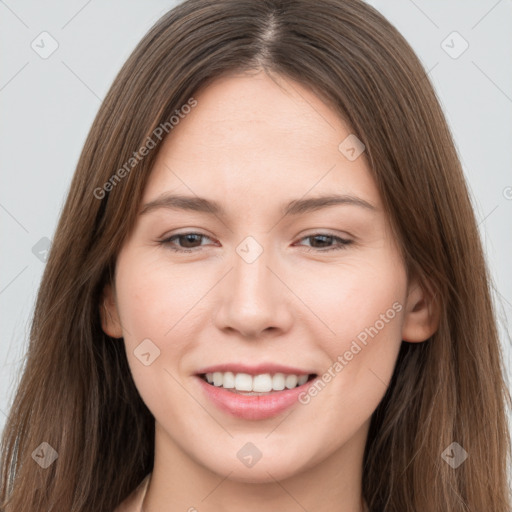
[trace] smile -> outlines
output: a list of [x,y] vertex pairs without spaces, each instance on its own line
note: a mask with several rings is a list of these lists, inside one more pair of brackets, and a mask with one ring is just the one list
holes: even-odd
[[251,374],[243,372],[221,371],[200,373],[195,376],[206,399],[222,412],[244,420],[263,420],[277,416],[297,403],[300,394],[307,391],[308,387],[314,383],[317,374],[298,373],[294,374],[280,372]]
[[315,375],[302,374],[302,375],[278,373],[273,374],[265,373],[252,376],[246,373],[220,372],[210,372],[205,374],[201,375],[204,380],[214,386],[248,395],[259,395],[279,391],[286,389],[293,389],[304,384]]

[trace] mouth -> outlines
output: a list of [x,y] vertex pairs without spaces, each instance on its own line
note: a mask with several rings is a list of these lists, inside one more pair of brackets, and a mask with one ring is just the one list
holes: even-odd
[[265,373],[254,375],[241,372],[237,373],[233,372],[209,372],[198,374],[198,377],[211,386],[223,389],[232,393],[248,396],[263,396],[273,394],[300,387],[316,378],[318,374],[287,374],[279,372],[273,373]]
[[204,397],[220,411],[243,420],[263,420],[277,416],[289,408],[298,404],[301,396],[317,379],[318,375],[314,373],[253,373],[222,371],[204,372],[195,375]]

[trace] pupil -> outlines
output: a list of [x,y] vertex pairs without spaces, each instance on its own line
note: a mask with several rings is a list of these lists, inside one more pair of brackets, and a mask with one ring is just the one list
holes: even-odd
[[194,237],[196,238],[199,236],[196,234],[186,234],[188,235],[183,235],[182,238],[183,238],[187,241],[186,242],[185,246],[188,247],[186,244],[191,243],[193,244],[194,242]]
[[315,240],[322,239],[324,239],[320,241],[321,244],[323,240],[324,245],[325,244],[327,240],[328,243],[332,237],[330,236],[322,235],[318,235],[312,238]]

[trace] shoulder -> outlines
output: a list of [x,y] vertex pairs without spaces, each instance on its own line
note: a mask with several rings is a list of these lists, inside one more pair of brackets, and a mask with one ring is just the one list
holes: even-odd
[[140,483],[137,487],[113,512],[140,512],[141,507],[142,503],[147,487],[149,480],[150,474],[148,474]]

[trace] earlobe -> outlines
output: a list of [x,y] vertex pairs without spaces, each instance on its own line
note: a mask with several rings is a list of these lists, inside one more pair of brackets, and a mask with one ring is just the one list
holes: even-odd
[[406,302],[404,322],[402,329],[402,340],[413,343],[423,342],[429,339],[437,330],[439,326],[440,312],[440,306],[435,294],[426,284],[421,284],[414,280],[409,286],[408,296]]
[[99,305],[102,329],[107,335],[113,338],[121,338],[123,337],[121,325],[115,299],[111,285],[107,284],[103,291],[102,298]]

